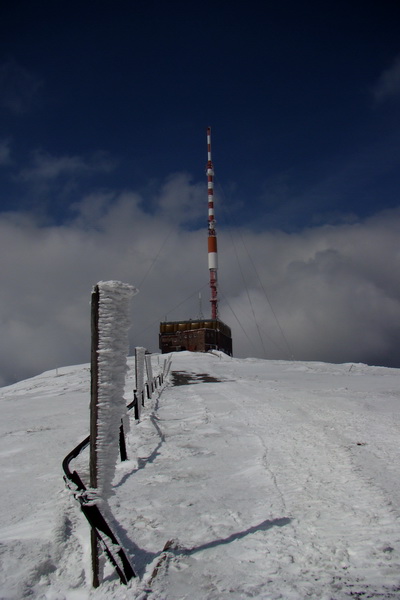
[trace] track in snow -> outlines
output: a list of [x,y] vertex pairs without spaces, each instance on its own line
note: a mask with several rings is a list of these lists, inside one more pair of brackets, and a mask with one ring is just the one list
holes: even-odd
[[[179,386],[166,389],[153,415],[132,432],[132,451],[138,453],[141,467],[123,487],[120,506],[130,497],[135,499],[130,526],[138,546],[146,549],[143,562],[138,552],[136,563],[143,574],[158,566],[147,594],[151,599],[184,598],[313,598],[317,599],[364,598],[400,598],[399,573],[400,526],[398,508],[393,506],[391,496],[360,465],[359,454],[368,451],[368,445],[347,411],[330,406],[329,396],[333,393],[316,379],[315,384],[321,390],[304,394],[280,382],[279,364],[273,381],[258,369],[256,377],[244,378],[235,373],[235,360],[222,364],[207,357],[198,360],[199,371],[188,368],[186,377],[180,368],[187,361],[193,368],[193,357],[180,356],[173,362],[180,365]],[[171,547],[161,553],[167,539]],[[207,360],[208,374],[204,378],[204,364]],[[360,418],[368,420],[367,412]]]

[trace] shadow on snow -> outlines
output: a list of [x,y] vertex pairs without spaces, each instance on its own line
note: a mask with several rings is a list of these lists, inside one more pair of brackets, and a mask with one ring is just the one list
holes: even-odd
[[[229,544],[236,541],[244,538],[249,535],[262,531],[267,531],[274,527],[283,527],[291,523],[291,518],[284,517],[271,520],[266,520],[243,531],[234,533],[224,538],[219,538],[194,547],[188,548],[181,546],[177,540],[169,540],[164,546],[163,550],[155,553],[146,551],[135,544],[132,540],[128,538],[126,531],[121,525],[115,523],[118,535],[125,548],[134,558],[134,567],[137,574],[141,577],[145,574],[147,567],[157,558],[166,560],[166,552],[175,556],[189,556],[199,552]],[[154,567],[153,575],[159,565],[160,561]]]

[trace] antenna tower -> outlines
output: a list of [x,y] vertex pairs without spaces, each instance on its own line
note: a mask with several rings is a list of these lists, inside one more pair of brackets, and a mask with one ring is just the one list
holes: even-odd
[[232,356],[232,336],[230,327],[218,319],[217,277],[218,262],[217,255],[217,239],[215,227],[214,206],[214,173],[211,154],[211,128],[207,126],[207,146],[208,158],[206,168],[206,172],[208,184],[208,260],[211,297],[211,319],[203,317],[201,302],[201,294],[199,294],[199,314],[197,320],[166,321],[160,323],[159,346],[163,353],[176,352],[186,350],[196,352],[207,352],[213,350],[218,350]]
[[214,212],[214,172],[211,154],[211,127],[207,127],[207,149],[208,157],[206,170],[208,185],[208,264],[210,276],[210,288],[211,296],[210,300],[211,306],[211,318],[214,320],[218,319],[218,306],[217,283],[218,256],[217,251],[217,239],[215,227],[216,222]]

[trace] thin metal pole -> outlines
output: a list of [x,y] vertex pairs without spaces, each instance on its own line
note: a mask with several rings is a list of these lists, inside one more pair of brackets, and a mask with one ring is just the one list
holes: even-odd
[[[92,293],[91,312],[91,391],[90,414],[90,487],[96,489],[98,485],[97,456],[96,444],[98,429],[98,360],[99,338],[99,306],[100,294],[99,287],[96,285]],[[92,569],[92,583],[95,588],[99,587],[99,549],[96,531],[93,527],[91,533]]]

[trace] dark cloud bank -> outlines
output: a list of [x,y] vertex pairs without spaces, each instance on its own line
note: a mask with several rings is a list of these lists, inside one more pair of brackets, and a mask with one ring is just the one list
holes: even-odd
[[[96,281],[113,279],[131,283],[141,290],[132,303],[131,346],[143,345],[156,352],[158,348],[158,321],[164,319],[196,318],[199,313],[199,291],[202,297],[202,311],[208,315],[208,277],[206,247],[206,230],[187,230],[187,222],[198,217],[198,207],[203,205],[203,187],[190,184],[190,177],[180,174],[170,178],[157,194],[150,212],[138,193],[91,194],[75,206],[74,218],[67,224],[56,226],[37,221],[31,214],[3,213],[0,217],[0,241],[2,258],[0,316],[1,320],[0,381],[3,385],[50,368],[89,361],[90,333],[90,292]],[[233,328],[234,356],[343,362],[363,362],[380,365],[400,366],[400,209],[382,212],[362,222],[333,226],[321,226],[290,234],[278,231],[256,232],[232,228],[219,230],[221,318]],[[186,222],[179,222],[173,209],[177,198],[186,211],[180,211]]]

